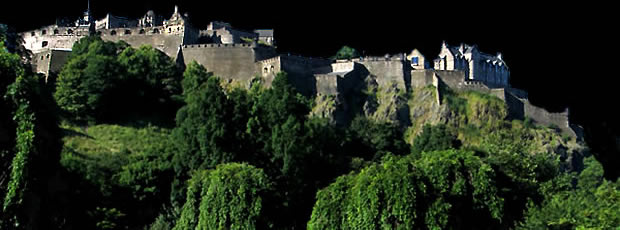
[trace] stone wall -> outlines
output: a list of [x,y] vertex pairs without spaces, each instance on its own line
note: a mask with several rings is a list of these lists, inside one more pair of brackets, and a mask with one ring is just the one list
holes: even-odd
[[191,61],[195,61],[205,67],[208,71],[213,73],[223,79],[229,80],[248,81],[260,72],[255,63],[257,59],[257,51],[254,46],[243,44],[204,44],[202,45],[183,45],[182,50],[185,64],[189,64]]
[[445,84],[449,87],[453,89],[458,90],[462,89],[464,86],[463,82],[465,82],[465,73],[462,71],[451,71],[441,70],[426,69],[422,70],[411,70],[411,87],[414,88],[423,87],[427,85],[432,84],[434,74]]
[[33,72],[38,73],[45,75],[46,83],[50,76],[54,78],[59,74],[63,67],[66,63],[71,52],[71,49],[50,49],[37,53],[33,54],[31,65]]
[[555,113],[549,112],[543,108],[538,107],[533,105],[528,101],[524,101],[524,115],[530,118],[538,124],[550,126],[551,125],[555,125],[564,132],[576,136],[574,131],[571,128],[569,124],[569,113],[567,108],[564,112],[559,113]]
[[380,87],[386,87],[391,86],[394,82],[398,88],[405,90],[408,89],[407,79],[406,79],[409,74],[405,74],[406,70],[408,70],[405,65],[405,63],[403,60],[395,58],[384,58],[380,59],[355,59],[354,61],[364,66],[370,74],[376,77],[377,82]]
[[[32,36],[31,32],[27,32],[22,34],[24,41],[24,47],[34,53],[38,53],[48,49],[71,49],[74,43],[89,34],[86,30],[85,34],[83,31],[79,33],[69,28],[51,28],[51,33],[49,30],[45,30],[47,35],[41,35],[43,30],[31,31],[35,33],[35,36]],[[58,34],[54,35],[54,30],[58,30]],[[67,34],[70,30],[72,34]]]
[[340,78],[344,77],[336,74],[315,74],[314,76],[316,80],[316,87],[317,95],[337,95],[338,93],[338,86],[339,78]]
[[153,31],[158,28],[146,28],[144,29],[136,28],[130,29],[120,29],[100,30],[102,39],[106,41],[118,42],[119,41],[125,41],[133,47],[138,48],[143,45],[151,45],[152,47],[160,50],[169,56],[175,58],[180,47],[183,43],[183,36],[181,35],[164,34],[159,31]]

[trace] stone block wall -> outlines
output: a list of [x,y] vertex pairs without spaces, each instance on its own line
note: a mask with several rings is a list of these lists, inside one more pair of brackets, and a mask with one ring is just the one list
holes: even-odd
[[204,44],[200,45],[184,45],[182,49],[184,60],[186,65],[193,61],[195,61],[205,67],[207,71],[212,72],[219,77],[226,80],[248,81],[254,76],[260,73],[255,64],[256,60],[256,53],[253,46],[244,44]]
[[361,60],[358,59],[354,61],[364,66],[368,70],[369,74],[375,76],[378,83],[380,87],[385,87],[390,86],[394,83],[396,83],[397,87],[404,90],[408,88],[406,81],[406,76],[405,72],[407,69],[403,60],[397,59],[371,60],[367,59]]
[[153,32],[154,27],[147,31],[140,31],[144,29],[120,29],[101,30],[101,38],[106,41],[118,42],[122,40],[126,42],[136,49],[143,45],[151,45],[152,47],[160,50],[169,56],[175,58],[180,47],[183,43],[183,35],[171,35]]

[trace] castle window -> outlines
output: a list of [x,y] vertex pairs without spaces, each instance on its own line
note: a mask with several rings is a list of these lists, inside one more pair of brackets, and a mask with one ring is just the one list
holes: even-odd
[[274,70],[274,66],[271,66],[270,68],[270,72],[273,72]]
[[43,41],[42,43],[42,47],[47,47],[48,45],[48,41]]
[[263,73],[266,74],[268,73],[268,69],[266,66],[263,70]]
[[154,28],[153,33],[158,34],[160,33],[158,29],[155,29]]
[[139,34],[144,34],[145,32],[144,28],[143,30],[142,28],[139,32]]
[[131,31],[129,30],[125,30],[124,34],[126,35],[130,35],[131,33]]
[[55,29],[53,32],[54,36],[55,35],[59,34],[59,30]]
[[35,36],[35,32],[33,32],[35,31],[31,32],[31,36],[35,37],[33,36]]
[[41,35],[46,35],[47,31],[46,30],[42,30]]
[[172,28],[168,28],[168,32],[171,33],[172,32]]
[[418,57],[412,57],[411,62],[413,63],[411,64],[418,65],[419,59]]
[[116,31],[114,30],[113,29],[110,33],[110,35],[114,36],[115,34],[116,36]]
[[71,35],[72,33],[73,35],[73,30],[72,29],[68,29],[67,32],[67,34]]

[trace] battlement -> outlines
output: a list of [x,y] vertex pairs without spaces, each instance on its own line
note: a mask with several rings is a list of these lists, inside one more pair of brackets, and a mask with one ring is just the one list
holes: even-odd
[[[382,57],[380,56],[369,56],[351,59],[350,61],[359,62],[393,62],[397,61],[400,62],[405,60],[404,58],[399,55],[397,55],[391,56],[387,55]],[[338,60],[336,61],[345,62],[350,60]]]
[[79,36],[85,36],[89,34],[88,28],[78,27],[61,27],[53,25],[52,26],[48,26],[33,30],[27,31],[20,33],[21,37],[25,39],[30,38],[48,37]]
[[183,49],[190,49],[209,48],[256,48],[257,46],[253,44],[240,43],[236,44],[217,44],[210,43],[206,44],[197,44],[183,45]]
[[96,34],[103,36],[123,36],[142,35],[163,34],[164,30],[166,29],[162,26],[159,26],[155,27],[145,27],[123,28],[100,29],[96,30]]

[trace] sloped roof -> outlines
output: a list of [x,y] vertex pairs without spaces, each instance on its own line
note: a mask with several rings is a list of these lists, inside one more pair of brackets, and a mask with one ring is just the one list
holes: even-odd
[[274,32],[274,30],[272,29],[258,29],[253,31],[259,35],[259,37],[272,37]]

